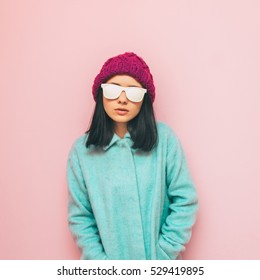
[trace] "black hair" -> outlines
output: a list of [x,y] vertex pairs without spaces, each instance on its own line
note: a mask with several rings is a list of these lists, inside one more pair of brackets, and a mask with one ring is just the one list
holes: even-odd
[[[142,105],[140,111],[137,116],[128,122],[127,125],[133,144],[132,148],[141,150],[147,152],[152,150],[156,146],[158,138],[158,134],[157,129],[154,112],[150,96],[151,95],[147,92],[144,97]],[[86,133],[89,133],[88,138],[86,143],[86,147],[93,145],[97,147],[104,147],[108,145],[111,141],[114,134],[114,122],[107,114],[104,109],[103,104],[103,96],[102,91],[103,90],[99,89],[96,100],[96,103],[91,122],[90,126]]]

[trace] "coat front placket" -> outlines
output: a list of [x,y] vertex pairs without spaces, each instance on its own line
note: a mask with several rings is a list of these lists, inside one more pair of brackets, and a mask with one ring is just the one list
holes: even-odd
[[122,206],[123,211],[119,214],[124,216],[123,220],[125,224],[125,233],[124,238],[127,246],[126,245],[125,250],[129,250],[127,254],[129,259],[146,259],[143,234],[142,219],[140,205],[140,201],[136,175],[135,163],[134,161],[133,150],[131,149],[132,143],[131,139],[127,138],[124,138],[119,140],[113,148],[118,150],[118,155],[120,158],[118,162],[118,172],[121,172],[120,177],[122,180],[122,188],[120,194],[120,198],[123,208]]

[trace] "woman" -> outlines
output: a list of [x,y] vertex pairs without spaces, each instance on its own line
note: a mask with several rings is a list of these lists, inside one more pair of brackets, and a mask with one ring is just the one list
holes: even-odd
[[197,195],[188,171],[184,154],[180,143],[174,132],[165,124],[155,121],[152,103],[155,98],[155,89],[152,75],[147,65],[142,58],[133,53],[128,52],[111,58],[106,61],[101,70],[94,80],[92,91],[96,105],[89,130],[75,141],[69,155],[67,170],[67,177],[69,189],[69,223],[70,229],[82,253],[81,258],[91,260],[106,259],[110,260],[121,259],[134,259],[139,260],[150,259],[167,260],[180,258],[180,254],[184,249],[191,236],[191,229],[195,221],[197,209]]

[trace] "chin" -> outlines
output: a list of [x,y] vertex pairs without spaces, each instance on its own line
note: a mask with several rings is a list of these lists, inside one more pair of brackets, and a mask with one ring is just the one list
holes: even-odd
[[113,118],[113,121],[120,123],[125,123],[129,122],[132,118],[126,117],[117,117]]

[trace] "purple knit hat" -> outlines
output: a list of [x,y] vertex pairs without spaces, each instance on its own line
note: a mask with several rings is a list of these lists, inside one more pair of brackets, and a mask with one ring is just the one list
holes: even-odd
[[150,95],[153,104],[155,97],[155,88],[152,74],[151,74],[148,66],[143,59],[132,52],[125,52],[125,53],[111,58],[106,61],[102,67],[99,74],[96,77],[92,89],[93,97],[96,102],[96,97],[99,89],[102,83],[104,83],[112,77],[116,75],[121,75],[125,74],[130,76],[137,80],[143,87],[147,89],[147,90]]

